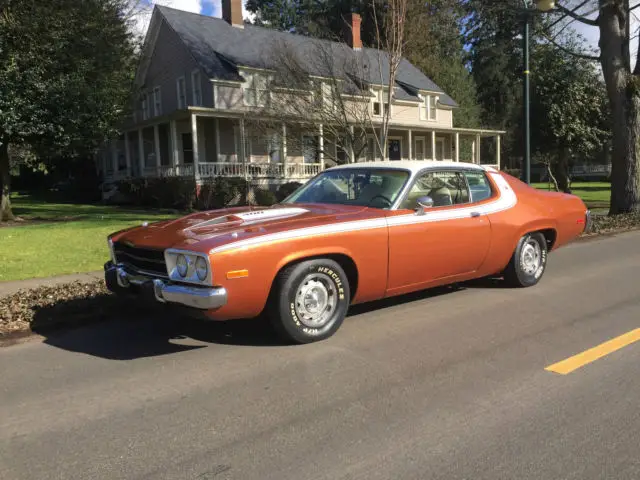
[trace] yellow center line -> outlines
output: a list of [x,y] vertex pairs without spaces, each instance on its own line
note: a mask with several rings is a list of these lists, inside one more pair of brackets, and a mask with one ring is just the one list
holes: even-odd
[[546,367],[544,370],[560,374],[565,375],[581,367],[597,360],[624,347],[640,340],[640,327],[633,330],[571,357]]

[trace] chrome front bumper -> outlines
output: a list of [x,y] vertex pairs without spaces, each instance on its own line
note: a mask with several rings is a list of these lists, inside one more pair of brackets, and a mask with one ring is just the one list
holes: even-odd
[[227,304],[227,291],[221,287],[204,287],[176,284],[165,280],[131,272],[119,265],[109,262],[104,266],[105,274],[105,281],[108,289],[115,293],[141,293],[145,290],[151,289],[156,300],[163,303],[173,303],[203,310],[217,309]]

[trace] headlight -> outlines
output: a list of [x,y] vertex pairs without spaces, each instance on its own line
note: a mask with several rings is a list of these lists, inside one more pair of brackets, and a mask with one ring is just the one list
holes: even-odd
[[177,265],[177,270],[180,276],[184,278],[187,274],[188,270],[188,263],[187,259],[184,255],[180,254],[177,258],[176,267]]
[[208,271],[208,267],[207,263],[203,257],[198,257],[196,261],[196,272],[198,277],[200,281],[204,281],[207,277]]

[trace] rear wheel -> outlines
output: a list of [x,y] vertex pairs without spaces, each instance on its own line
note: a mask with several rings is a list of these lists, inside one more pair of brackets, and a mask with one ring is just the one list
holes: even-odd
[[312,259],[287,267],[276,277],[268,314],[275,329],[286,341],[303,344],[322,340],[333,335],[340,327],[346,315],[350,300],[350,291],[347,276],[339,264],[332,259]]
[[536,285],[540,280],[546,268],[548,254],[547,243],[544,235],[538,232],[525,234],[519,241],[513,255],[504,273],[504,278],[508,285],[515,287],[528,287]]

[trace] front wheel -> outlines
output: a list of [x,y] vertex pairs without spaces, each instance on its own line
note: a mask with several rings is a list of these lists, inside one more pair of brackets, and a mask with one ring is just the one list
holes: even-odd
[[268,314],[276,331],[288,341],[301,344],[314,342],[328,338],[338,330],[346,315],[350,301],[350,291],[347,276],[339,264],[331,259],[312,259],[285,268],[276,279],[272,293],[272,298],[268,310]]
[[528,287],[536,285],[541,278],[546,268],[548,254],[547,243],[544,235],[538,232],[525,234],[519,241],[512,257],[504,273],[504,278],[508,285],[515,287]]

